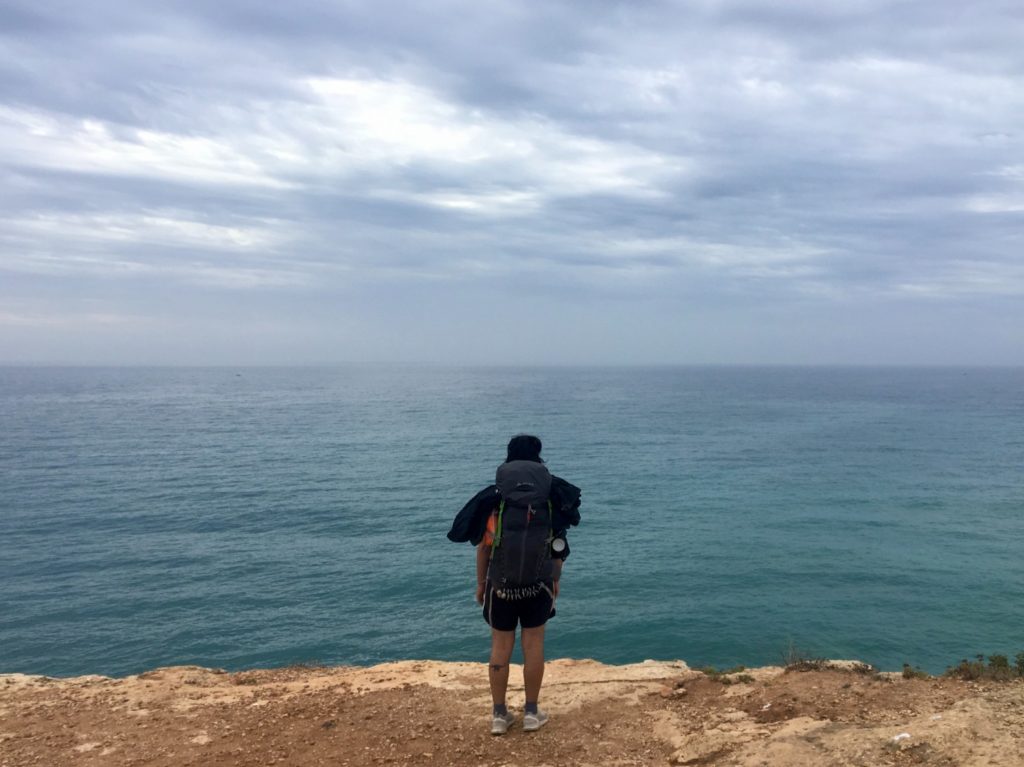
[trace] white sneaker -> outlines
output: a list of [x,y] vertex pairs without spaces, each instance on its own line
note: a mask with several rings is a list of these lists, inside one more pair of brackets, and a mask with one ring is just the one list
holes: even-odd
[[492,719],[491,732],[492,735],[502,735],[506,733],[508,729],[515,721],[515,717],[511,712],[507,712],[504,716],[494,715]]
[[524,715],[523,724],[523,731],[530,732],[538,730],[548,722],[549,717],[547,713],[538,709],[537,713],[528,713]]

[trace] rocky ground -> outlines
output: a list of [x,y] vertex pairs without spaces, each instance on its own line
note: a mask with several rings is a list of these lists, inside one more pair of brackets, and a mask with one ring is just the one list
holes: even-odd
[[[486,666],[466,663],[402,662],[367,668],[292,668],[231,673],[196,667],[165,668],[121,679],[94,677],[63,679],[17,675],[0,675],[0,767],[44,766],[213,765],[552,765],[730,765],[778,767],[814,765],[916,765],[1020,767],[1024,764],[1024,684],[904,678],[891,674],[877,675],[855,664],[837,662],[805,672],[766,668],[724,677],[702,675],[680,662],[608,666],[589,661],[560,660],[549,663],[542,700],[552,719],[539,733],[524,733],[518,725],[503,737],[490,736]],[[521,714],[522,689],[513,687],[509,706]]]

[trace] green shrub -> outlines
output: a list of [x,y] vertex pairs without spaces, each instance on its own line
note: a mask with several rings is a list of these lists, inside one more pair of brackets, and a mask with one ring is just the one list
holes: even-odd
[[988,657],[989,665],[989,670],[993,679],[1000,681],[1006,681],[1017,676],[1016,670],[1010,668],[1007,657],[1003,655],[993,655]]
[[947,669],[945,676],[971,681],[977,680],[1008,681],[1024,677],[1024,653],[1018,653],[1015,657],[1016,665],[1011,667],[1007,656],[998,654],[989,655],[986,663],[984,655],[978,654],[972,662],[964,658],[955,666]]
[[724,685],[730,685],[735,683],[744,682],[748,683],[755,681],[753,677],[748,674],[740,673],[745,671],[746,667],[742,665],[738,665],[728,669],[722,670],[718,670],[713,666],[709,665],[698,668],[697,670],[703,673],[711,680],[720,682]]
[[902,676],[906,679],[927,679],[931,678],[929,674],[916,667],[912,667],[907,663],[903,663]]
[[786,672],[795,671],[813,671],[820,670],[826,667],[828,661],[824,658],[816,657],[802,649],[798,648],[791,639],[789,644],[782,654],[782,664]]

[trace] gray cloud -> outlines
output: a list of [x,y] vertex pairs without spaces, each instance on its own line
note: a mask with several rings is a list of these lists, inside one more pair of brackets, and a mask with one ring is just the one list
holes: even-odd
[[141,361],[314,361],[403,358],[480,361],[503,322],[478,317],[524,294],[551,337],[584,361],[1024,362],[1024,270],[1020,254],[1024,196],[1023,14],[1016,3],[834,2],[561,3],[281,4],[228,2],[7,4],[0,12],[0,303],[0,360]]

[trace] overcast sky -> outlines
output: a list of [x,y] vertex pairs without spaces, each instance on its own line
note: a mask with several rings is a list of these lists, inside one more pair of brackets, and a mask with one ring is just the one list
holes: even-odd
[[1003,1],[594,2],[207,0],[154,3],[122,0],[4,0],[0,13],[0,362],[274,364],[391,361],[482,363],[891,363],[1024,364],[1024,3]]

